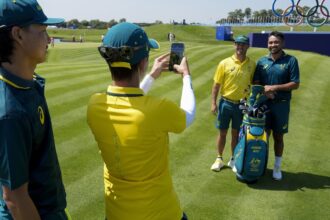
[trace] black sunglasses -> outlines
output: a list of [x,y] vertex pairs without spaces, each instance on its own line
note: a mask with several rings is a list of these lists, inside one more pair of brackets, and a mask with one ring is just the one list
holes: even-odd
[[148,45],[140,45],[142,46],[134,47],[126,46],[118,47],[118,48],[102,46],[98,47],[99,52],[104,59],[111,62],[125,61],[127,62],[131,60],[134,55],[134,52],[143,48],[146,48],[149,52],[149,48]]

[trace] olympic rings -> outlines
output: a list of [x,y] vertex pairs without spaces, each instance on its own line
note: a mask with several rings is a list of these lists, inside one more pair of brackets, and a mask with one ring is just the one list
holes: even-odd
[[288,16],[293,12],[295,3],[294,4],[294,0],[291,0],[291,6],[292,4],[291,9],[288,13],[286,13],[280,14],[276,11],[275,6],[277,0],[274,0],[272,7],[272,10],[274,14],[278,17],[284,17],[282,16],[286,17]]
[[[319,4],[319,0],[315,0],[316,4],[317,5],[311,8],[315,8],[311,13],[311,14],[304,15],[304,13],[301,13],[299,10],[296,10],[298,14],[303,17],[313,16],[317,11],[317,9],[318,9],[320,5]],[[301,0],[298,0],[297,5],[296,3],[296,9],[297,9],[297,7],[298,7]]]
[[304,19],[301,15],[300,18],[295,24],[289,24],[289,22],[290,18],[286,16],[284,16],[291,7],[291,11],[294,7],[297,9],[295,10],[303,10],[303,8],[301,6],[289,6],[283,13],[283,19],[282,19],[284,23],[288,26],[292,27],[300,25],[303,21]]
[[329,19],[329,12],[327,16],[326,14],[323,10],[324,7],[326,7],[322,5],[325,3],[325,0],[323,0],[320,6],[321,10],[321,12],[323,15],[328,17]]
[[[315,27],[320,27],[329,21],[330,14],[328,9],[325,5],[324,7],[325,0],[322,0],[321,5],[319,1],[320,0],[315,0],[316,5],[309,9],[305,15],[303,7],[299,6],[300,1],[302,0],[298,0],[298,1],[296,5],[294,4],[294,0],[291,0],[291,6],[290,6],[281,14],[278,13],[275,9],[275,5],[277,0],[274,0],[272,7],[272,10],[274,14],[278,17],[282,17],[282,21],[287,25],[292,27],[300,24],[303,23],[304,18],[306,18],[306,21],[310,26]],[[295,19],[296,23],[294,24],[289,24],[290,19],[288,16],[292,13],[295,8],[297,13],[297,14],[302,17],[299,19]],[[319,8],[321,10],[320,11],[325,18],[322,21],[321,19],[323,18],[319,18],[320,13],[317,13]],[[313,18],[317,18],[319,22],[321,20],[321,22],[315,23],[313,22]]]
[[[329,16],[329,11],[326,7],[322,5],[321,7],[319,6],[315,6],[311,8],[308,10],[307,15],[308,15],[307,18],[307,22],[310,26],[315,27],[320,27],[325,24],[328,20]],[[314,7],[316,7],[316,9],[316,11],[318,7],[322,9],[323,8],[325,9],[326,13],[324,20],[322,22],[315,24],[316,23],[312,23],[311,18],[312,20],[312,16],[309,16],[309,12],[312,10],[315,10]]]

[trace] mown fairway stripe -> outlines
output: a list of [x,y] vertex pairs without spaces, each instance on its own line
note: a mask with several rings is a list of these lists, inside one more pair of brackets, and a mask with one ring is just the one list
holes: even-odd
[[59,79],[55,81],[51,81],[47,84],[48,90],[47,92],[50,93],[58,91],[66,88],[70,89],[74,86],[81,84],[80,83],[95,81],[106,78],[108,76],[109,80],[110,78],[110,73],[106,74],[107,70],[106,67],[100,66],[102,67],[90,69],[79,69],[76,71],[81,73],[79,74],[75,74],[74,76],[64,77]]
[[[181,77],[179,77],[176,75],[170,74],[172,75],[168,75],[166,79],[162,78],[156,81],[150,92],[150,94],[168,98],[174,97],[174,95],[175,94],[177,94],[178,90],[181,91],[182,83]],[[214,51],[211,54],[209,51],[207,57],[205,54],[202,59],[201,57],[195,64],[192,63],[191,67],[191,71],[193,83],[193,87],[194,85],[195,78],[201,77],[204,78],[209,79],[209,77],[204,75],[205,70],[200,72],[194,72],[194,69],[200,66],[204,66],[207,68],[211,69],[215,68],[214,66],[210,66],[208,62],[208,60],[212,58],[212,57],[216,57],[229,51],[229,47],[228,50]],[[198,55],[192,54],[192,57],[198,57]],[[179,96],[175,96],[177,98],[179,98]],[[167,73],[162,73],[165,74]]]
[[[197,103],[197,114],[194,124],[181,135],[170,134],[170,161],[175,186],[184,209],[190,219],[294,219],[326,219],[330,209],[326,201],[330,183],[327,162],[329,162],[326,130],[330,129],[329,124],[325,122],[330,120],[327,110],[329,106],[329,78],[324,79],[327,73],[328,57],[296,51],[289,51],[289,53],[297,56],[300,64],[302,76],[301,88],[293,93],[290,132],[285,138],[285,157],[283,161],[284,180],[278,183],[271,180],[271,169],[256,185],[250,186],[237,182],[234,175],[230,169],[225,169],[218,173],[211,172],[209,169],[216,156],[215,142],[217,131],[214,126],[215,117],[210,114],[210,97],[214,71],[220,60],[234,53],[233,45],[221,46],[209,46],[201,44],[186,44],[186,51],[190,64]],[[44,64],[38,69],[46,78],[50,77],[46,89],[50,111],[52,112],[56,144],[65,183],[68,194],[69,208],[74,219],[102,219],[104,214],[102,168],[102,161],[93,137],[88,128],[86,121],[86,105],[91,94],[99,91],[104,92],[111,81],[106,64],[99,57],[97,53],[88,53],[94,48],[90,47],[80,53],[77,49],[71,57],[69,48],[62,57],[62,52],[57,54],[57,63]],[[163,73],[162,77],[156,81],[149,94],[165,97],[179,103],[181,96],[182,81],[180,77],[171,73]],[[268,54],[266,49],[249,48],[249,56],[256,60],[262,55]],[[224,156],[227,163],[230,153],[230,134],[228,134]],[[161,51],[151,52],[150,60],[168,51],[169,47],[162,47]],[[271,145],[269,167],[273,166],[273,151]],[[96,77],[90,77],[90,73],[94,73]]]
[[[66,191],[71,193],[68,196],[69,204],[68,202],[70,212],[75,216],[80,214],[82,207],[86,207],[90,203],[97,201],[104,198],[103,183],[102,174],[103,170],[103,166],[101,163],[99,166],[95,167],[88,172],[81,172],[80,175],[82,178],[75,182],[66,185]],[[92,213],[94,212],[94,216],[100,216],[100,213],[95,212],[97,210],[88,210]]]
[[[93,80],[89,82],[81,82],[70,89],[70,88],[64,90],[57,91],[52,94],[50,94],[46,93],[47,99],[50,104],[50,106],[55,106],[67,103],[67,102],[71,102],[82,97],[88,97],[93,94],[97,92],[105,92],[107,88],[108,83],[103,79],[104,80],[101,79],[97,80]],[[86,101],[87,102],[88,98]]]

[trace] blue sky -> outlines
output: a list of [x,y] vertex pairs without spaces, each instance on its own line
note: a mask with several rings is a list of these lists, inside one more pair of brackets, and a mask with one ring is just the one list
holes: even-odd
[[[187,23],[196,22],[207,24],[215,24],[216,21],[227,16],[228,12],[237,9],[243,9],[250,7],[253,11],[263,9],[271,9],[274,0],[193,0],[142,0],[138,1],[134,0],[38,0],[39,3],[48,17],[59,17],[68,20],[75,18],[79,20],[84,20],[99,19],[103,21],[108,21],[112,19],[118,20],[125,17],[130,22],[152,22],[160,20],[167,24],[172,20],[181,22],[185,18]],[[277,8],[285,9],[291,4],[291,0],[277,0],[276,4]],[[304,4],[312,6],[315,5],[315,0],[303,0]]]

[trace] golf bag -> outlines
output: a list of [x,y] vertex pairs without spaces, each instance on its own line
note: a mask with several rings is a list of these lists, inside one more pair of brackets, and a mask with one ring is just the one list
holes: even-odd
[[268,99],[264,94],[264,88],[261,86],[252,86],[251,93],[247,101],[245,100],[241,101],[240,108],[243,113],[243,121],[240,130],[238,143],[234,151],[235,166],[237,170],[236,174],[239,181],[250,183],[256,182],[260,176],[264,174],[267,166],[268,154],[268,138],[267,134],[265,130],[265,122],[266,118],[265,114],[268,110],[267,106],[263,103]]

